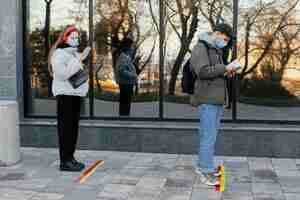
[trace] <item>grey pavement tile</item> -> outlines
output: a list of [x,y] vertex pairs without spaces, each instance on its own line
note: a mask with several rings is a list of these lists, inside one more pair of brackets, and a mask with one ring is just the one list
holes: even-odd
[[141,178],[142,177],[131,176],[121,175],[117,175],[115,176],[114,176],[111,182],[113,184],[131,185],[136,185],[139,181]]
[[59,193],[63,194],[71,192],[74,188],[75,186],[79,184],[79,183],[76,182],[76,178],[79,177],[80,173],[67,173],[67,172],[63,174],[65,175],[59,176],[61,177],[56,178],[49,183],[46,188],[44,188],[43,192],[54,193]]
[[171,178],[187,179],[193,180],[192,181],[196,179],[197,175],[194,171],[195,170],[173,170],[170,172],[168,177]]
[[273,170],[272,160],[269,158],[263,158],[249,157],[248,159],[249,167],[251,171],[258,170],[266,169]]
[[0,176],[0,181],[12,181],[25,180],[27,177],[25,173],[23,172],[8,172],[10,173],[2,174],[1,178]]
[[139,188],[147,188],[159,190],[165,186],[166,182],[167,179],[165,178],[152,177],[148,177],[144,176],[146,177],[141,178],[137,185],[135,185]]
[[147,173],[148,173],[150,168],[146,167],[148,168],[139,167],[133,168],[125,168],[127,167],[123,168],[124,169],[120,170],[119,174],[121,175],[125,175],[132,176],[141,177],[145,175]]
[[192,189],[194,184],[194,180],[188,179],[172,178],[167,178],[167,180],[165,186],[170,188],[174,187],[175,188],[188,188]]
[[105,185],[102,191],[97,194],[97,199],[104,199],[111,200],[109,199],[121,200],[125,200],[129,198],[129,197],[133,192],[135,188],[134,186],[127,185],[111,184],[107,184],[109,185]]
[[4,193],[1,193],[0,198],[8,200],[28,200],[33,197],[33,196],[37,194],[37,192],[33,191],[26,190],[28,191],[23,190],[7,189],[6,189]]
[[300,193],[285,193],[284,195],[286,199],[287,200],[299,200],[300,198]]
[[160,200],[190,200],[192,192],[192,190],[180,189],[176,188],[178,189],[168,188],[166,187],[161,193],[159,199]]
[[284,195],[282,194],[261,194],[257,195],[254,195],[254,200],[286,200]]
[[168,177],[172,170],[166,167],[157,165],[152,167],[151,167],[147,170],[146,171],[144,175],[147,176],[157,177],[164,178]]
[[254,200],[254,198],[250,192],[243,193],[237,192],[232,192],[234,193],[228,192],[226,192],[222,194],[222,200]]
[[280,181],[279,179],[282,188],[285,193],[300,193],[300,177],[294,177],[288,176],[290,177],[280,177]]
[[226,179],[228,183],[237,183],[250,182],[251,180],[250,172],[249,171],[248,163],[244,161],[225,161],[224,165],[225,169],[225,173]]
[[[100,188],[87,188],[83,186],[85,185],[79,185],[78,187],[69,193],[65,194],[64,199],[62,200],[85,200],[83,199],[90,200],[96,200],[97,196],[97,195],[99,192]],[[103,189],[102,187],[101,189]]]
[[251,175],[250,177],[249,173],[234,173],[225,171],[225,176],[227,184],[228,183],[250,183],[251,181]]
[[0,187],[8,187],[18,189],[27,190],[40,191],[46,188],[48,184],[53,180],[51,179],[26,179],[24,180],[20,180],[4,181],[0,181]]
[[126,167],[126,166],[129,161],[129,159],[125,158],[121,158],[123,159],[108,159],[104,161],[104,165],[103,165],[97,169],[97,171],[101,171],[114,170],[120,170]]
[[133,168],[138,167],[149,167],[154,165],[153,159],[154,161],[154,156],[152,155],[145,156],[137,155],[131,159],[130,160],[126,166],[127,167]]
[[156,200],[159,198],[159,194],[160,196],[162,190],[158,190],[146,188],[136,188],[131,194],[129,198],[131,200]]
[[229,193],[245,193],[247,194],[251,192],[252,191],[251,188],[251,183],[226,183],[225,187],[225,191]]
[[30,200],[60,200],[64,198],[64,195],[63,194],[51,193],[38,193],[34,195]]
[[272,194],[273,195],[281,195],[283,194],[282,189],[280,185],[281,184],[275,183],[252,183],[253,194],[256,195]]
[[259,169],[251,171],[252,179],[253,182],[259,182],[274,183],[278,183],[278,177],[275,171],[268,169]]
[[199,189],[195,189],[192,191],[191,198],[190,200],[203,200],[201,199],[206,200],[221,200],[222,194],[223,193],[216,192],[213,190],[202,188],[197,188]]
[[179,155],[179,156],[176,162],[176,166],[195,166],[195,163],[196,165],[198,159],[196,155]]

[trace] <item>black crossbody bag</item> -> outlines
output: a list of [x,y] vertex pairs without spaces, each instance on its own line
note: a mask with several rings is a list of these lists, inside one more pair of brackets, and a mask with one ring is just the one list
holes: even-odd
[[87,81],[89,77],[89,70],[87,69],[81,69],[73,75],[68,79],[69,82],[75,90],[77,88],[79,87]]
[[[89,69],[87,68],[83,69],[80,69],[74,74],[69,78],[68,77],[68,82],[71,84],[74,89],[76,89],[86,82],[89,78]],[[70,54],[75,57],[77,57],[73,54]]]

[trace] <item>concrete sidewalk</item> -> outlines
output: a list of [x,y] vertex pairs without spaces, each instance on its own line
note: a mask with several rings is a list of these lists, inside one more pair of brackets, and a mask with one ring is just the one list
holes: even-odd
[[105,160],[105,164],[96,171],[84,184],[80,185],[74,181],[81,173],[60,172],[58,169],[58,156],[57,149],[46,149],[22,148],[22,153],[23,161],[16,166],[0,168],[0,200],[57,200],[61,199],[68,200],[135,200],[300,200],[300,159],[281,159],[246,157],[217,157],[216,164],[225,164],[227,179],[226,191],[223,193],[216,193],[213,188],[209,188],[201,184],[198,177],[193,170],[193,166],[198,158],[194,155],[156,154],[98,151],[78,151],[77,156],[78,159],[88,164],[96,160],[101,159]]

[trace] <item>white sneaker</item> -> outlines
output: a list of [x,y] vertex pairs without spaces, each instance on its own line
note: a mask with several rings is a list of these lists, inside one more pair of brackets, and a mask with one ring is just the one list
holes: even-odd
[[217,177],[220,177],[222,175],[220,171],[216,170],[217,171],[213,172],[213,175]]
[[220,181],[219,181],[217,176],[213,175],[216,173],[206,173],[202,172],[199,168],[197,168],[195,169],[195,173],[197,173],[200,177],[200,181],[204,184],[208,185],[209,186],[213,186],[220,185]]

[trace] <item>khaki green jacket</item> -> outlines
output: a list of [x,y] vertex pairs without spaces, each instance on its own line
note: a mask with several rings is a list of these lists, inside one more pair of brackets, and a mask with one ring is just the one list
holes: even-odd
[[192,51],[191,62],[191,66],[197,77],[195,84],[194,93],[195,94],[191,95],[190,102],[192,106],[197,106],[203,104],[213,104],[220,105],[224,104],[226,94],[224,74],[226,70],[222,58],[222,50],[214,48],[211,44],[207,43],[209,48],[207,49],[206,45],[201,42],[198,42]]

